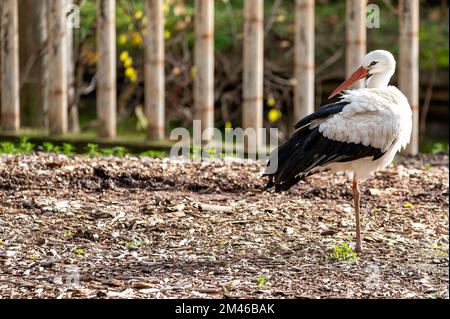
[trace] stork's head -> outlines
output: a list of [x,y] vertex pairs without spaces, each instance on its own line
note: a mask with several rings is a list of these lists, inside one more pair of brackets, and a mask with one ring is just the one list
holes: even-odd
[[331,98],[338,94],[359,80],[365,78],[365,87],[372,88],[384,87],[388,85],[390,79],[395,71],[396,62],[393,56],[390,52],[383,50],[375,50],[365,55],[363,59],[362,66],[358,69],[329,96]]
[[367,71],[368,75],[373,75],[379,73],[386,74],[390,74],[391,77],[395,71],[396,62],[393,56],[389,51],[383,50],[375,50],[365,55],[363,59],[362,67],[364,67]]

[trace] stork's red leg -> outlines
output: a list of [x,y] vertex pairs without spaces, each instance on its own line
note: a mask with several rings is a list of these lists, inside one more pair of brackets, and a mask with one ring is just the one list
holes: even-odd
[[355,250],[358,254],[362,251],[361,240],[360,218],[360,195],[358,182],[354,177],[353,179],[353,184],[354,204],[355,213],[356,231],[356,243]]

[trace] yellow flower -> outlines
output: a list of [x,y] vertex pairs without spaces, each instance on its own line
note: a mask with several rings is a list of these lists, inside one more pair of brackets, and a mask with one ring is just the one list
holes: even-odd
[[282,14],[280,14],[276,17],[276,21],[279,23],[283,23],[286,19],[286,16]]
[[121,51],[120,57],[120,61],[124,62],[126,60],[129,58],[129,54],[128,51],[123,51],[122,53]]
[[275,98],[271,97],[267,100],[267,104],[269,107],[273,107],[276,103],[276,102]]
[[125,68],[128,68],[132,66],[133,64],[133,58],[131,57],[127,57],[127,60],[126,58],[124,62],[123,60],[123,64]]
[[137,32],[133,32],[132,35],[132,41],[134,45],[138,45],[142,44],[142,39],[141,35]]
[[232,123],[230,121],[226,121],[225,126],[225,128],[227,128],[231,129],[232,127]]
[[164,14],[167,14],[169,11],[169,4],[166,2],[164,2],[163,6],[163,10]]
[[269,121],[273,123],[277,121],[281,118],[282,115],[280,111],[279,110],[274,108],[269,111],[268,116]]
[[126,44],[128,39],[126,34],[120,34],[118,38],[118,41],[119,45],[123,46],[124,45]]
[[195,79],[196,77],[196,68],[194,65],[192,68],[191,66],[190,73],[192,78]]
[[179,67],[175,67],[172,69],[172,73],[175,75],[179,75],[181,73],[181,69]]
[[130,81],[134,83],[135,82],[137,81],[137,72],[133,67],[129,67],[125,69],[125,76],[130,79]]
[[413,208],[414,206],[410,203],[406,203],[402,206],[405,208]]
[[170,38],[171,36],[171,32],[167,30],[165,30],[164,33],[164,39],[166,40]]
[[138,20],[142,19],[143,15],[143,12],[140,10],[139,10],[135,12],[135,18]]

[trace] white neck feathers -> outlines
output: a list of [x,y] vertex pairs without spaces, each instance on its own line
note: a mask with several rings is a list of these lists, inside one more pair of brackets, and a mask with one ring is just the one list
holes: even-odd
[[365,87],[368,88],[380,88],[387,87],[391,78],[394,73],[394,71],[390,72],[391,71],[387,72],[374,73],[367,77],[365,81]]

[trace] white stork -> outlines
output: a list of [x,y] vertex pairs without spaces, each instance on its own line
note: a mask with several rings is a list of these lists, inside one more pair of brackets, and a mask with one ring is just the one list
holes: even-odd
[[[356,224],[356,239],[355,252],[361,252],[360,209],[360,201],[359,182],[368,178],[372,173],[389,165],[397,152],[409,144],[412,126],[412,112],[406,97],[396,87],[387,85],[395,71],[395,59],[389,51],[377,50],[367,54],[363,60],[363,65],[357,70],[331,94],[330,99],[360,79],[365,78],[365,88],[345,91],[337,102],[322,106],[315,112],[300,120],[295,126],[296,130],[287,142],[283,144],[271,154],[269,164],[264,174],[270,177],[265,189],[274,187],[277,192],[286,190],[305,177],[324,170],[328,170],[353,173],[353,189]],[[276,167],[274,171],[268,167]]]

